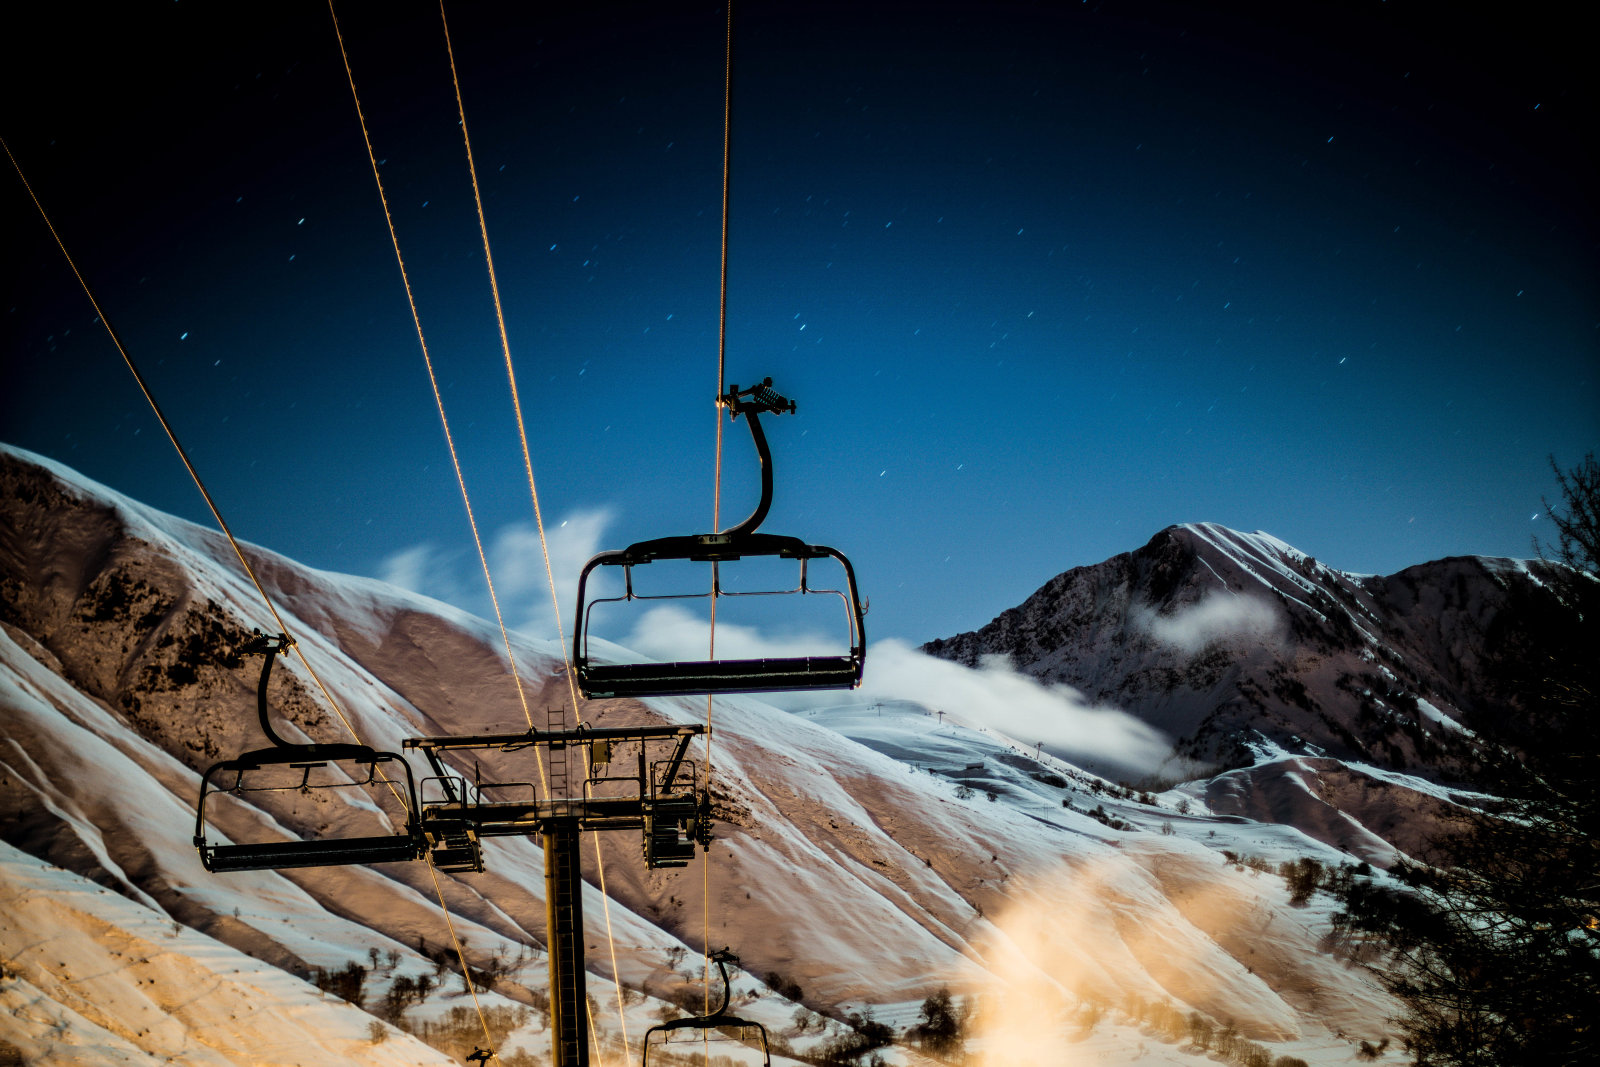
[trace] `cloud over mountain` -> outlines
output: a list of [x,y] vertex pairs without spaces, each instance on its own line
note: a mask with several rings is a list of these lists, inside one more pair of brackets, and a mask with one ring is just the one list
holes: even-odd
[[1221,640],[1235,638],[1275,644],[1281,636],[1284,621],[1270,602],[1258,596],[1220,591],[1208,592],[1198,603],[1185,606],[1168,615],[1161,615],[1152,610],[1136,613],[1136,624],[1157,641],[1183,653],[1194,654]]

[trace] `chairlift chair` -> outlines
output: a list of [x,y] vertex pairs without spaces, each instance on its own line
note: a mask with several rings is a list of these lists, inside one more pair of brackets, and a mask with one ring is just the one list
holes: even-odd
[[716,1010],[706,1015],[676,1019],[651,1027],[646,1033],[643,1044],[642,1067],[650,1067],[652,1050],[657,1050],[657,1063],[661,1060],[660,1053],[666,1045],[676,1038],[681,1040],[685,1037],[697,1042],[711,1040],[713,1034],[721,1034],[723,1040],[733,1040],[759,1054],[759,1067],[770,1067],[771,1062],[766,1029],[761,1023],[727,1014],[730,998],[730,980],[726,967],[728,963],[738,963],[738,958],[726,948],[713,953],[710,958],[717,963],[723,984],[722,1002]]
[[[773,391],[769,377],[759,385],[741,391],[733,384],[717,403],[729,409],[732,419],[745,414],[760,461],[761,497],[756,509],[742,522],[720,533],[672,536],[635,543],[624,549],[599,553],[586,563],[579,578],[572,657],[578,687],[586,698],[770,692],[817,689],[849,689],[860,684],[865,661],[864,610],[850,561],[836,549],[807,543],[796,537],[756,532],[771,506],[773,491],[772,457],[758,415],[792,413],[796,405]],[[593,608],[599,604],[644,600],[786,595],[825,594],[840,597],[845,609],[850,648],[843,654],[663,662],[599,663],[591,656],[588,646]],[[793,588],[740,594],[721,587],[720,565],[757,556],[797,561],[799,580]],[[709,592],[663,595],[642,594],[634,588],[633,569],[656,562],[677,560],[711,565]],[[605,567],[621,568],[625,591],[620,596],[587,598],[590,575]],[[837,561],[845,577],[845,589],[814,588],[809,581],[808,564],[825,558]]]
[[[420,827],[430,864],[438,870],[449,873],[481,873],[484,869],[482,846],[477,823],[463,794],[434,803],[425,803],[421,810]],[[450,785],[446,787],[464,792],[465,782]],[[438,779],[424,779],[424,796],[428,783]]]
[[[651,768],[649,792],[642,805],[643,823],[643,850],[647,868],[652,870],[687,866],[693,860],[697,844],[708,849],[711,839],[711,820],[710,799],[705,789],[696,785],[697,775],[694,763],[678,758],[660,761]],[[676,780],[680,770],[687,770],[687,784],[679,786]]]
[[[288,636],[259,635],[242,651],[266,654],[258,686],[258,708],[261,726],[272,746],[215,763],[203,776],[197,808],[194,841],[205,869],[222,872],[411,861],[421,857],[424,841],[417,825],[417,795],[412,771],[401,755],[354,743],[294,744],[281,739],[269,721],[267,701],[268,680],[276,654],[293,643]],[[390,789],[404,809],[403,828],[396,833],[340,838],[302,839],[226,844],[210,843],[207,831],[207,798],[216,793],[238,795],[260,792],[311,792],[339,788]],[[313,780],[314,771],[325,770],[330,778],[336,773],[350,771],[345,780]],[[404,775],[393,778],[384,771],[396,764]],[[259,784],[258,776],[267,778],[267,784]]]

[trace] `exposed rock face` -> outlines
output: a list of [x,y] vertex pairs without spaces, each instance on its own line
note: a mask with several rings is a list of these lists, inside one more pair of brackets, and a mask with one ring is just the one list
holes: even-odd
[[1384,578],[1338,572],[1273,537],[1200,524],[1169,527],[1137,551],[1063,573],[983,628],[924,645],[924,651],[970,665],[989,655],[1007,655],[1015,668],[1043,680],[1069,684],[1091,698],[1123,708],[1176,737],[1180,753],[1229,768],[1250,764],[1262,740],[1290,752],[1451,775],[1482,724],[1519,713],[1528,662],[1537,657],[1572,662],[1599,655],[1580,620],[1600,613],[1600,581],[1557,563],[1476,557],[1452,558],[1418,565]]

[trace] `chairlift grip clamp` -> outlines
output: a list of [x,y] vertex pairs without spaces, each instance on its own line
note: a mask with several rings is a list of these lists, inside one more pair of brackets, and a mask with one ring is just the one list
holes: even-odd
[[296,639],[286,633],[268,634],[258,629],[252,629],[252,637],[240,650],[242,654],[263,654],[274,655],[297,645]]
[[731,418],[736,419],[742,413],[794,414],[796,410],[795,402],[784,397],[771,388],[773,379],[769,376],[756,385],[741,391],[735,383],[729,383],[728,392],[716,398],[718,404],[729,408]]

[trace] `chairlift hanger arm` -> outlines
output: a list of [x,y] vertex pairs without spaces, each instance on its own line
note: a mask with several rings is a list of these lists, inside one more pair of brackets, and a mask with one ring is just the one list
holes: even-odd
[[772,379],[768,376],[760,384],[741,391],[736,384],[729,383],[729,392],[717,398],[718,404],[729,409],[731,419],[737,419],[740,414],[746,415],[757,452],[761,476],[761,498],[754,512],[742,522],[723,532],[727,535],[737,537],[753,534],[765,519],[770,509],[773,495],[773,472],[770,448],[758,417],[763,412],[772,414],[795,413],[795,403],[783,397],[771,388]]
[[729,1005],[731,997],[731,984],[726,965],[730,962],[735,964],[739,962],[738,957],[727,946],[712,953],[710,958],[717,964],[723,983],[723,996],[722,1003],[711,1016],[720,1016],[725,1013]]
[[252,640],[241,649],[242,654],[263,653],[265,657],[258,684],[258,712],[260,725],[265,736],[272,744],[281,748],[296,747],[276,733],[270,722],[267,697],[269,680],[275,657],[295,644],[294,639],[285,633],[270,635],[256,631]]
[[731,981],[727,969],[728,963],[739,964],[739,957],[726,947],[710,953],[709,960],[717,964],[722,981],[722,1002],[716,1009],[704,1015],[692,1016],[672,1020],[652,1029],[668,1030],[687,1027],[708,1028],[725,1024],[748,1025],[747,1021],[726,1015],[731,999]]

